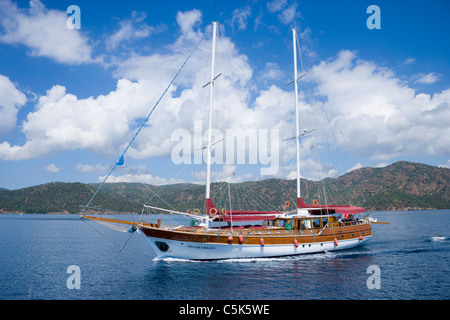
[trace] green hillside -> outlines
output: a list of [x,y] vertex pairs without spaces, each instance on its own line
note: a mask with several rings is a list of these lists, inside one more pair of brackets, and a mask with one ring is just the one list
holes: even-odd
[[[307,204],[315,200],[322,204],[348,204],[366,207],[368,211],[385,210],[429,209],[450,209],[450,169],[408,162],[399,162],[383,168],[360,168],[335,179],[327,178],[321,181],[301,181],[302,197]],[[178,184],[162,186],[154,186],[137,183],[106,183],[90,205],[116,211],[140,213],[144,203],[155,206],[181,211],[197,208],[203,209],[205,200],[205,189],[204,185],[188,184]],[[0,212],[49,213],[80,213],[80,206],[88,203],[99,184],[68,183],[56,182],[15,190],[0,189]],[[230,208],[230,194],[232,210],[283,210],[285,202],[289,201],[292,207],[296,200],[296,180],[269,179],[258,181],[249,181],[236,184],[213,183],[211,187],[212,200],[218,208]]]

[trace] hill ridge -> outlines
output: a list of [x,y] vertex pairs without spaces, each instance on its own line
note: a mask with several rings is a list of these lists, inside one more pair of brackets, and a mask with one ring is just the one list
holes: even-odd
[[[321,181],[312,181],[301,179],[302,197],[307,204],[317,199],[320,203],[337,204],[349,204],[366,207],[368,211],[422,209],[450,209],[450,169],[406,161],[399,161],[383,168],[366,167],[353,170],[337,178],[326,178]],[[149,202],[154,205],[167,208],[170,202],[171,209],[184,210],[204,207],[204,185],[184,183],[162,186],[147,185],[140,183],[106,183],[91,205],[118,211],[141,213],[143,203]],[[81,211],[80,206],[86,204],[99,184],[95,183],[88,184],[77,182],[53,182],[16,190],[0,189],[0,213],[22,212],[27,213],[77,213]],[[257,181],[247,181],[230,185],[230,190],[233,209],[284,210],[285,201],[295,204],[295,180],[271,178]],[[220,181],[211,185],[212,199],[218,208],[229,207],[228,184]],[[325,188],[327,196],[325,198],[322,193]]]

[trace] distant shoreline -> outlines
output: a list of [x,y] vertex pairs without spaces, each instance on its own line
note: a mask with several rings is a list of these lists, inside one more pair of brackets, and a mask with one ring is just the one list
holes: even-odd
[[[367,214],[379,212],[387,212],[408,211],[431,211],[446,210],[450,210],[449,208],[438,209],[436,208],[399,208],[401,209],[379,210],[367,210],[366,213]],[[81,215],[84,213],[80,212],[76,213],[64,212],[58,212],[38,213],[40,212],[35,213],[13,212],[6,212],[2,211],[0,214],[4,214],[27,215],[31,214],[36,215]],[[133,213],[129,212],[129,213],[106,212],[105,212],[102,214],[107,215],[140,215],[140,213]],[[166,213],[160,213],[159,214],[163,215]]]

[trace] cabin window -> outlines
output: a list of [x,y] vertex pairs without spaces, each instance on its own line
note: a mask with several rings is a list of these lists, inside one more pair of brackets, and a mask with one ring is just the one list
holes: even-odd
[[316,219],[312,219],[313,224],[313,228],[320,228],[320,219],[318,218]]
[[303,220],[302,221],[303,229],[307,229],[311,228],[311,220],[309,219],[305,219]]
[[328,219],[326,218],[322,218],[322,227],[325,227],[327,224],[328,223]]

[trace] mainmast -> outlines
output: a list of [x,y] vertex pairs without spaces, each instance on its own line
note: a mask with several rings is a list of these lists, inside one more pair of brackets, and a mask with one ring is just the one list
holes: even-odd
[[[212,140],[211,142],[212,136],[212,125],[213,103],[214,84],[215,78],[215,57],[216,37],[218,22],[212,22],[213,26],[212,52],[211,65],[211,70],[210,91],[209,115],[208,143],[206,148],[207,150],[207,158],[206,191],[206,204],[210,198],[211,168],[211,152]],[[208,209],[208,205],[206,205],[206,209]],[[207,211],[206,214],[210,214]]]
[[[301,195],[300,180],[300,145],[299,118],[298,95],[298,86],[297,63],[297,59],[296,40],[297,36],[296,29],[292,29],[293,33],[293,44],[294,66],[294,75],[295,95],[296,117],[296,145],[297,167],[297,199],[300,199]],[[297,205],[297,210],[299,214],[299,209]]]

